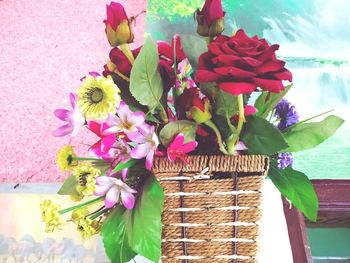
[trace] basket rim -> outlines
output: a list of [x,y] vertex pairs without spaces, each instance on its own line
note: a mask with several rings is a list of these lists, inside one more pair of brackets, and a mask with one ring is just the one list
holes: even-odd
[[268,170],[269,162],[269,157],[262,155],[188,155],[187,158],[187,164],[178,159],[172,163],[167,157],[155,157],[153,163],[152,172],[155,173],[178,172],[195,172],[199,173],[208,168],[210,172],[216,172],[259,173],[266,174]]

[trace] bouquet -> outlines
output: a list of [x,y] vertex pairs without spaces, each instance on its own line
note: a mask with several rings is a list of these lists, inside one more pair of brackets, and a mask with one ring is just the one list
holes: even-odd
[[43,220],[46,224],[46,231],[51,232],[61,228],[64,221],[74,223],[84,239],[98,234],[102,236],[106,253],[112,262],[127,262],[138,254],[158,263],[161,253],[162,211],[164,199],[163,189],[151,173],[154,156],[165,156],[172,162],[176,161],[187,162],[186,155],[234,155],[257,154],[269,156],[270,162],[268,176],[285,197],[309,219],[315,221],[317,217],[318,201],[312,185],[305,174],[293,169],[292,153],[315,147],[334,134],[344,121],[338,117],[330,114],[318,123],[312,120],[326,113],[300,121],[295,107],[283,97],[292,87],[292,74],[285,66],[285,62],[277,58],[276,52],[280,47],[256,36],[249,37],[242,28],[230,35],[223,35],[225,14],[220,0],[207,0],[202,9],[196,11],[197,32],[200,36],[193,45],[182,46],[180,35],[175,35],[170,43],[154,40],[146,34],[142,47],[131,49],[129,45],[134,39],[132,28],[135,17],[128,17],[122,5],[114,2],[107,6],[107,17],[104,21],[107,38],[112,48],[103,72],[91,72],[82,79],[80,87],[69,95],[71,109],[56,109],[54,115],[65,123],[53,132],[53,136],[77,136],[83,129],[95,134],[96,142],[89,147],[89,153],[78,157],[72,145],[66,145],[58,152],[57,163],[62,171],[71,173],[57,194],[70,196],[78,204],[64,209],[47,199],[41,204]]

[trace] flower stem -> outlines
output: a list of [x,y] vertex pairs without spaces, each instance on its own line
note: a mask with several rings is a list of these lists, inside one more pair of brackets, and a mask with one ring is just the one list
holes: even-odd
[[229,154],[234,154],[235,147],[239,140],[239,137],[243,127],[244,122],[246,122],[244,112],[244,106],[243,95],[241,94],[237,96],[238,107],[239,111],[239,118],[237,126],[237,131],[235,135],[230,140],[230,137],[228,143],[227,141],[228,146]]
[[135,59],[132,53],[129,45],[127,44],[121,44],[120,47],[121,50],[127,58],[131,64],[133,64],[135,60]]
[[225,146],[224,146],[222,141],[222,137],[219,130],[218,129],[214,123],[210,120],[209,120],[205,122],[204,123],[204,124],[211,128],[215,133],[216,135],[219,146],[220,151],[225,154],[229,154],[228,153],[226,150]]
[[72,157],[73,160],[77,160],[80,161],[78,160],[93,161],[104,161],[104,160],[96,158],[92,158],[78,157]]
[[99,201],[103,200],[104,198],[104,196],[102,196],[97,198],[96,198],[88,201],[84,203],[80,204],[64,209],[60,210],[59,213],[60,215],[61,213],[61,215],[71,211],[75,210],[84,206],[87,206]]
[[108,211],[108,209],[104,209],[97,211],[97,212],[92,215],[91,215],[90,219],[93,220],[97,218],[102,215]]

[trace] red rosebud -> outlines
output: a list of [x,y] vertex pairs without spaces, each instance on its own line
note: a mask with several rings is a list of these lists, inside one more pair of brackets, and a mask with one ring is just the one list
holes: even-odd
[[276,58],[275,52],[279,47],[279,45],[269,45],[265,39],[260,39],[256,36],[249,38],[241,28],[234,36],[230,37],[222,35],[218,37],[208,45],[208,52],[203,53],[199,58],[198,69],[195,78],[195,82],[216,82],[218,87],[224,91],[233,95],[248,94],[256,90],[258,87],[269,92],[278,93],[284,89],[282,80],[292,81],[292,75],[290,71],[284,67],[285,62]]
[[123,6],[119,3],[111,2],[109,6],[106,6],[107,10],[107,19],[103,21],[106,25],[106,34],[109,42],[112,47],[115,47],[122,44],[130,43],[133,41],[134,37],[130,23],[130,21],[127,15]]
[[177,112],[180,113],[180,118],[183,118],[188,113],[190,117],[198,123],[202,123],[207,121],[212,118],[211,111],[211,105],[209,100],[205,97],[201,97],[198,88],[191,88],[189,89],[185,89],[183,93],[178,97],[177,102]]
[[197,27],[197,33],[202,36],[213,37],[220,35],[224,29],[224,17],[225,13],[223,12],[221,0],[206,0],[206,1],[201,11],[198,9],[196,13]]

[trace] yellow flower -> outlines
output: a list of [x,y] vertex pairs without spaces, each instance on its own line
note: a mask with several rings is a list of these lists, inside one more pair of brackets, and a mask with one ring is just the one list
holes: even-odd
[[100,176],[101,172],[100,170],[94,167],[89,162],[85,162],[83,163],[82,163],[73,170],[73,174],[78,182],[76,189],[77,190],[79,194],[86,196],[92,195],[95,190],[96,186],[96,184],[95,177]]
[[75,160],[73,160],[73,157],[76,157],[76,154],[74,152],[74,148],[71,146],[63,146],[60,150],[57,155],[57,163],[59,167],[62,171],[68,171],[73,169],[79,163]]
[[62,223],[61,218],[59,212],[59,207],[56,203],[55,205],[51,200],[44,200],[44,202],[40,205],[42,212],[42,218],[45,223],[46,223],[46,227],[45,232],[49,233],[53,232],[56,229],[60,229],[60,227]]
[[100,231],[102,224],[99,222],[95,220],[92,220],[88,218],[83,218],[73,221],[76,223],[78,231],[79,231],[84,239],[90,238],[92,236],[100,232]]
[[114,113],[121,99],[119,95],[120,91],[118,87],[115,85],[111,76],[109,76],[106,78],[102,76],[95,77],[87,76],[84,80],[81,87],[79,87],[77,91],[78,95],[77,103],[81,111],[86,118],[93,119],[102,119],[107,117],[108,113]]
[[88,238],[95,234],[99,233],[102,225],[103,224],[98,221],[87,218],[88,214],[89,216],[89,211],[84,207],[83,207],[73,211],[71,218],[73,222],[77,225],[77,228],[82,235],[84,239]]

